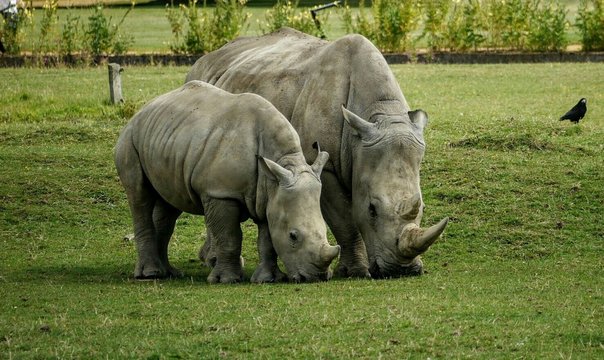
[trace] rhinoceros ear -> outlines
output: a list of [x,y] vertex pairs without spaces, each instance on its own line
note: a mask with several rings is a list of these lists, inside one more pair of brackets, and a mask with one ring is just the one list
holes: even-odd
[[311,167],[313,171],[319,178],[321,173],[324,166],[328,160],[330,155],[326,152],[320,150],[320,146],[318,142],[319,141],[317,141],[312,144],[312,147],[318,151],[318,153],[317,157]]
[[373,139],[378,136],[378,131],[374,124],[367,121],[345,108],[342,104],[342,109],[344,117],[346,121],[352,128],[357,135],[361,137],[361,139],[365,141],[369,141]]
[[329,158],[329,154],[324,151],[320,151],[322,152],[319,152],[317,157],[311,167],[312,167],[313,172],[318,176],[316,177],[320,177],[323,168]]
[[292,172],[286,169],[275,162],[269,159],[265,158],[261,156],[257,156],[260,165],[260,169],[271,179],[278,182],[279,184],[284,186],[288,186],[294,183],[293,174]]
[[428,115],[423,110],[419,109],[416,110],[407,112],[411,121],[415,124],[422,130],[427,126],[428,120]]

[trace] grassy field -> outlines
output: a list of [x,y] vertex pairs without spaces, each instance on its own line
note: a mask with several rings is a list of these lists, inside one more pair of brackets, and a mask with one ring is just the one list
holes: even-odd
[[[0,359],[57,358],[328,358],[446,359],[459,358],[504,359],[595,359],[604,357],[604,173],[604,96],[602,63],[474,66],[400,65],[392,67],[411,106],[424,108],[431,116],[426,135],[428,147],[422,170],[426,224],[449,215],[452,221],[441,240],[423,257],[427,273],[421,277],[377,281],[338,279],[318,284],[236,285],[208,285],[205,281],[209,271],[194,260],[205,233],[200,217],[184,216],[180,219],[170,249],[171,262],[186,273],[183,279],[139,283],[131,278],[135,259],[134,245],[121,239],[131,231],[130,214],[112,162],[112,150],[120,129],[143,103],[182,84],[187,67],[127,67],[122,75],[125,106],[108,106],[107,72],[105,68],[0,69],[4,89],[0,113]],[[577,126],[556,120],[582,96],[589,98],[587,118]],[[254,226],[246,222],[244,248],[246,274],[249,278],[257,261]]]

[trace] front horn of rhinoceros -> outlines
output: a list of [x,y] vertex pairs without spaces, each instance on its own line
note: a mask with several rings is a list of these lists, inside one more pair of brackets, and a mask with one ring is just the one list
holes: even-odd
[[333,246],[329,244],[325,244],[321,247],[320,254],[320,259],[323,264],[325,267],[329,267],[329,266],[333,260],[339,256],[340,252],[340,246],[338,245]]
[[[422,228],[415,223],[410,223],[404,226],[404,227],[399,238],[398,248],[404,258],[409,259],[414,259],[426,251],[439,237],[445,229],[449,220],[448,216],[436,224],[426,229]],[[421,265],[419,269],[419,274],[421,274]]]
[[394,259],[385,259],[381,256],[376,256],[375,261],[372,262],[369,270],[373,278],[385,278],[405,276],[415,276],[423,274],[423,264],[419,255],[423,254],[439,237],[447,226],[449,219],[447,216],[437,224],[431,227],[425,229],[414,223],[410,223],[404,226],[397,240],[396,249],[398,253]]

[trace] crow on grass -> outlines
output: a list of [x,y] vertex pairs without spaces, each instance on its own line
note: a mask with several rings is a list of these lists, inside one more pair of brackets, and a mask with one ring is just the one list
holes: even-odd
[[586,103],[587,102],[586,98],[581,98],[579,102],[571,109],[565,114],[561,117],[560,116],[560,121],[567,120],[569,120],[574,123],[578,124],[579,120],[581,120],[585,115],[587,110]]

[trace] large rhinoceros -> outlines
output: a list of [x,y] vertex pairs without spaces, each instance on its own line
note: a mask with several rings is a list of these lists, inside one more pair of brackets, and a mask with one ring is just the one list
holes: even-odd
[[186,81],[197,79],[206,81],[233,93],[253,92],[269,100],[292,124],[300,136],[303,150],[307,156],[313,152],[312,145],[316,140],[331,155],[322,175],[323,189],[321,200],[323,214],[342,250],[337,272],[343,276],[361,276],[386,277],[421,274],[424,269],[420,257],[445,229],[448,217],[428,229],[419,228],[424,206],[420,188],[420,167],[425,147],[423,132],[428,116],[421,110],[411,111],[394,76],[381,53],[365,38],[359,35],[349,35],[332,42],[324,41],[288,28],[283,28],[277,32],[259,37],[240,37],[219,49],[200,58],[187,75]]
[[208,278],[209,283],[241,281],[243,273],[240,261],[242,234],[239,223],[251,217],[259,226],[258,249],[261,261],[252,278],[256,282],[275,281],[283,275],[278,268],[275,251],[281,257],[291,280],[328,280],[330,263],[339,253],[339,246],[329,246],[326,234],[327,229],[320,210],[320,173],[329,155],[321,151],[312,166],[308,165],[301,150],[299,137],[290,124],[269,102],[254,94],[234,95],[202,82],[196,81],[156,98],[140,110],[123,129],[116,146],[115,161],[119,176],[126,191],[133,219],[138,256],[135,278],[153,278],[177,275],[178,271],[169,264],[167,249],[177,219],[182,212],[204,215],[217,260]]

